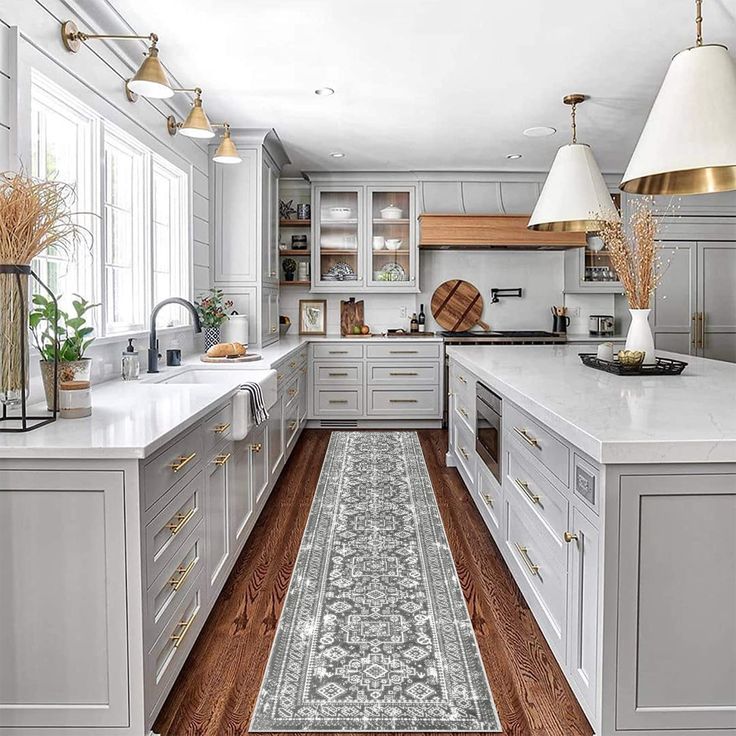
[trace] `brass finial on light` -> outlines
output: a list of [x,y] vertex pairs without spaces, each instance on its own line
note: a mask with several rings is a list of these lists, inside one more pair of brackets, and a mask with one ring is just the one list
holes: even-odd
[[226,164],[236,164],[241,162],[242,160],[233,141],[232,142],[230,131],[230,126],[227,122],[223,124],[224,130],[223,136],[212,160],[217,163]]

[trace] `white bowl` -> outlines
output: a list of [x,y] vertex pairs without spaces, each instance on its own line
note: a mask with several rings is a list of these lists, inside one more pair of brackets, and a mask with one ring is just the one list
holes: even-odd
[[393,251],[399,250],[403,244],[403,240],[399,239],[386,239],[385,244],[386,249]]
[[332,219],[348,219],[352,212],[351,208],[345,207],[330,207],[328,211],[329,215]]
[[402,214],[402,210],[398,207],[394,205],[390,205],[380,210],[381,215],[383,219],[389,219],[394,220],[401,219]]

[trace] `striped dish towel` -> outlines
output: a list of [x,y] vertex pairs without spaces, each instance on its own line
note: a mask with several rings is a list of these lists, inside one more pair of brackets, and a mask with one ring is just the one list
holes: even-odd
[[250,405],[252,417],[256,425],[260,425],[270,417],[266,408],[262,390],[259,384],[254,382],[249,382],[241,385],[241,390],[246,391],[249,396]]

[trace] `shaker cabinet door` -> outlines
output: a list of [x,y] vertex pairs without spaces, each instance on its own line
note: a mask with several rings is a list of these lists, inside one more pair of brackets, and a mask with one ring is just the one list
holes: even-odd
[[699,307],[702,323],[700,327],[700,354],[707,358],[736,362],[736,287],[736,242],[704,242],[699,244]]
[[231,552],[231,542],[229,518],[231,513],[231,478],[230,467],[232,462],[233,442],[221,446],[221,451],[209,460],[206,470],[206,545],[207,571],[211,593],[211,599],[217,595],[224,584]]

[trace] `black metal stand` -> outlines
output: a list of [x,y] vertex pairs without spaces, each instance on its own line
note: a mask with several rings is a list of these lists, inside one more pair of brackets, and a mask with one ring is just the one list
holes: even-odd
[[[20,414],[15,415],[10,412],[7,403],[3,403],[0,423],[11,423],[15,426],[0,426],[0,432],[18,433],[27,432],[49,424],[56,420],[58,396],[57,387],[58,380],[58,302],[55,296],[51,291],[39,278],[29,265],[5,264],[0,264],[0,274],[14,274],[19,296],[20,311],[19,330],[18,336],[21,352],[21,369]],[[57,347],[54,353],[53,386],[53,394],[51,415],[37,416],[28,414],[26,391],[27,379],[27,367],[26,363],[28,319],[26,297],[23,292],[22,276],[29,276],[48,294],[54,305],[55,316],[54,323],[54,343]]]

